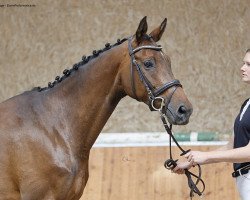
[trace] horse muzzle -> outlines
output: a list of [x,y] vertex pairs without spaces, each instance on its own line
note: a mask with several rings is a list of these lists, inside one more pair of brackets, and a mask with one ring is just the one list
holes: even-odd
[[193,111],[193,108],[185,105],[181,104],[176,109],[174,108],[170,105],[166,105],[165,108],[165,114],[170,124],[177,125],[186,125],[189,121],[189,119]]

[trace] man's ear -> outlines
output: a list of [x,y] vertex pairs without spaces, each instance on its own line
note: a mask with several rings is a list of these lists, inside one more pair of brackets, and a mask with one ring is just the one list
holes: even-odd
[[147,17],[145,16],[140,22],[140,23],[136,32],[136,39],[138,44],[142,41],[143,37],[146,33],[148,28],[147,21]]
[[151,32],[150,35],[156,43],[157,42],[161,39],[161,37],[162,35],[165,30],[167,23],[167,18],[164,19],[164,20],[159,27],[158,27]]

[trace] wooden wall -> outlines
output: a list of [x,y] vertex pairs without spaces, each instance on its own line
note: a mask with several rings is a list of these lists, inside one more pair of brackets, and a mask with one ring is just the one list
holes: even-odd
[[[131,147],[129,148],[93,148],[91,152],[90,163],[90,177],[82,197],[81,200],[180,200],[189,199],[189,189],[187,183],[186,175],[180,175],[174,174],[164,168],[163,164],[168,155],[168,147]],[[206,186],[205,195],[202,199],[211,200],[238,200],[239,198],[235,186],[235,179],[231,178],[232,165],[227,163],[222,164],[218,164],[202,166],[202,176]],[[214,149],[215,147],[203,146],[205,147],[185,147],[186,149],[190,148],[194,149],[205,150],[203,151]],[[197,195],[194,199],[200,199]],[[176,147],[174,153],[177,154]]]

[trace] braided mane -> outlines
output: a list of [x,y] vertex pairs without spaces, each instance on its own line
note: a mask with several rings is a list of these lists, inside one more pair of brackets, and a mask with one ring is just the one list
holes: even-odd
[[53,82],[49,82],[47,87],[36,87],[31,90],[33,91],[35,90],[41,92],[48,89],[53,88],[54,86],[62,81],[68,77],[69,77],[72,71],[76,71],[81,67],[88,63],[91,60],[97,57],[104,52],[111,49],[112,48],[121,44],[127,40],[127,38],[125,38],[121,40],[119,39],[117,39],[117,41],[115,44],[111,45],[110,43],[106,43],[104,48],[99,50],[95,50],[91,53],[93,54],[88,56],[83,56],[81,61],[77,63],[74,64],[71,69],[65,69],[62,76],[56,76],[54,81]]

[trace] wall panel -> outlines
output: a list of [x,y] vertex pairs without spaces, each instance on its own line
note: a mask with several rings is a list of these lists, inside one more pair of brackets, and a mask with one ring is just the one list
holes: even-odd
[[[168,158],[168,151],[167,147],[132,147],[128,148],[93,148],[90,157],[90,177],[82,197],[81,200],[150,200],[189,200],[189,189],[187,183],[186,175],[180,175],[174,174],[164,168],[163,164],[166,158]],[[203,199],[210,200],[221,200],[225,199],[234,200],[239,200],[238,194],[235,187],[235,179],[231,178],[232,166],[233,165],[226,163],[202,166],[202,177],[205,182],[206,186],[205,194]],[[204,146],[200,147],[194,146],[186,147],[185,149],[191,148],[193,150],[201,150],[205,151],[217,148],[212,146]],[[174,155],[177,156],[178,152],[176,147],[174,147]],[[194,199],[200,199],[197,195]]]

